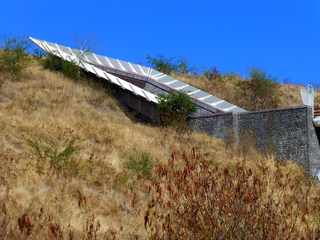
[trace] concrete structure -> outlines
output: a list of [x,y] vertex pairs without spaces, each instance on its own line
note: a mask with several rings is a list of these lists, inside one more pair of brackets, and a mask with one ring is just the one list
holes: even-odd
[[[273,151],[279,160],[292,160],[297,162],[305,168],[307,172],[314,173],[320,166],[320,151],[319,142],[316,131],[312,121],[312,109],[308,107],[297,107],[293,108],[281,109],[234,114],[225,114],[209,117],[190,118],[190,127],[195,130],[207,133],[212,136],[226,140],[233,138],[237,142],[245,145],[247,140],[249,144],[256,143],[256,147],[263,152]],[[255,142],[251,142],[253,138]]]
[[97,77],[107,80],[111,84],[115,97],[124,105],[137,113],[142,118],[147,121],[157,123],[159,122],[159,114],[157,110],[157,95],[174,91],[183,92],[191,97],[197,108],[197,112],[190,117],[189,124],[190,128],[227,141],[233,139],[236,144],[250,144],[254,143],[261,152],[268,152],[273,151],[279,160],[292,160],[304,167],[307,172],[314,174],[320,169],[319,129],[314,128],[312,107],[299,107],[283,109],[276,109],[264,111],[250,112],[216,97],[176,79],[152,69],[135,64],[90,53],[84,54],[78,50],[40,40],[30,39],[44,50],[65,60],[74,62],[86,71]]
[[[255,144],[257,148],[263,153],[272,151],[278,160],[291,160],[296,162],[302,166],[308,173],[313,174],[320,168],[320,147],[316,129],[313,124],[313,116],[312,109],[305,106],[290,108],[241,113],[221,113],[209,116],[194,116],[189,118],[189,127],[195,131],[202,132],[225,141],[233,141],[237,144]],[[120,102],[140,115],[144,120],[155,123],[159,123],[159,115],[156,104],[148,101],[127,91],[120,88],[113,88],[114,95]]]

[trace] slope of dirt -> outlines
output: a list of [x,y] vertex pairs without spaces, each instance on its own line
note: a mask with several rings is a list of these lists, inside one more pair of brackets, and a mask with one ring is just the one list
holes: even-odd
[[[265,158],[247,148],[251,143],[245,143],[246,147],[241,153],[221,141],[200,133],[178,134],[172,129],[146,125],[132,121],[119,105],[99,83],[83,80],[76,81],[64,77],[60,74],[45,70],[34,62],[25,72],[21,81],[11,81],[2,76],[3,82],[0,93],[0,234],[7,234],[12,239],[20,239],[28,235],[28,239],[95,239],[95,233],[107,232],[111,240],[116,234],[119,239],[147,239],[147,233],[144,226],[144,218],[149,198],[148,190],[154,165],[158,163],[166,163],[172,154],[180,157],[194,149],[201,153],[202,157],[215,166],[224,166],[234,170],[234,164],[240,161],[246,161],[254,170],[258,164],[263,167],[268,190],[277,199],[281,198],[281,186],[275,180],[275,176],[287,176],[286,181],[299,181],[304,178],[303,171],[292,162],[279,167],[272,157]],[[295,103],[296,92],[288,97]],[[315,194],[317,188],[313,187],[308,194]],[[70,232],[63,238],[58,236],[63,233]],[[71,238],[71,233],[78,237]]]
[[[124,227],[124,231],[139,233],[143,232],[143,219],[140,210],[145,201],[138,200],[138,206],[130,206],[130,199],[137,194],[140,199],[145,199],[143,192],[139,190],[144,183],[144,177],[138,177],[135,171],[127,168],[127,162],[135,158],[139,159],[141,155],[146,157],[151,163],[167,160],[173,151],[179,152],[196,147],[203,150],[207,155],[223,161],[223,151],[217,151],[225,148],[223,143],[204,135],[194,134],[185,137],[177,136],[173,129],[163,129],[133,122],[129,119],[115,100],[98,83],[70,80],[59,74],[47,71],[34,63],[24,75],[23,80],[17,81],[4,81],[0,90],[0,153],[1,163],[0,167],[1,183],[0,195],[13,215],[17,217],[25,212],[39,212],[42,207],[48,215],[53,215],[56,220],[65,226],[70,225],[77,230],[81,231],[87,219],[93,214],[100,222],[104,229]],[[65,160],[63,156],[53,156],[63,152],[70,144],[77,150]],[[82,197],[86,197],[85,204],[80,204]]]

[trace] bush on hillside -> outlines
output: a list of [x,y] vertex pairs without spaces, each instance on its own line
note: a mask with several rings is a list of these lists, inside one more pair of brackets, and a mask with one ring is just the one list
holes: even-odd
[[44,68],[47,69],[54,71],[58,71],[62,73],[67,77],[74,79],[80,79],[82,76],[82,72],[80,67],[76,64],[72,62],[66,61],[54,55],[50,54],[48,54],[44,60],[43,63]]
[[1,47],[0,54],[0,72],[1,72],[8,75],[11,79],[16,80],[20,79],[21,75],[23,71],[28,65],[29,59],[27,51],[29,46],[27,40],[20,39],[14,38],[7,38],[3,43]]
[[161,123],[165,126],[175,126],[182,129],[186,127],[187,123],[187,119],[190,114],[195,112],[196,110],[195,104],[194,104],[189,96],[183,93],[173,92],[166,95],[160,95],[158,98],[158,108],[160,113],[160,117]]
[[176,70],[176,66],[172,59],[166,58],[162,56],[158,57],[155,57],[147,56],[147,60],[150,65],[155,69],[161,72],[166,74],[170,74]]
[[129,170],[133,172],[139,176],[144,177],[150,177],[153,166],[153,159],[152,155],[148,152],[140,151],[135,150],[129,154],[128,159],[125,163],[125,167]]
[[189,74],[191,71],[190,67],[187,60],[185,59],[180,59],[177,61],[176,68],[176,73],[185,74]]
[[237,97],[238,101],[237,104],[249,110],[257,110],[275,108],[279,106],[280,102],[280,86],[275,81],[275,80],[262,71],[257,69],[253,69],[248,80],[238,82]]
[[222,76],[221,75],[221,74],[217,68],[215,67],[214,67],[210,69],[205,71],[203,74],[209,81],[220,80]]
[[173,58],[168,58],[161,56],[157,57],[153,57],[149,56],[147,58],[148,63],[155,69],[163,73],[167,74],[178,73],[183,74],[187,74],[191,72],[190,66],[189,65],[186,59],[179,59],[177,60]]
[[293,176],[283,174],[281,163],[276,163],[274,171],[275,178],[270,179],[270,173],[264,163],[258,164],[257,169],[252,168],[244,161],[240,161],[229,167],[219,165],[213,166],[193,149],[192,154],[178,158],[174,153],[168,163],[155,166],[155,174],[151,184],[151,198],[148,209],[145,215],[145,226],[149,234],[150,239],[200,239],[204,240],[217,239],[318,239],[320,227],[318,218],[320,210],[318,193],[310,194],[313,185],[311,181],[302,174]]
[[57,175],[65,174],[64,175],[76,173],[78,166],[79,162],[78,162],[73,158],[75,154],[79,150],[75,143],[75,139],[69,139],[63,142],[59,142],[55,139],[44,139],[40,139],[32,140],[30,139],[26,141],[31,148],[31,153],[37,160],[37,164],[36,168],[39,173],[44,173],[49,169],[54,171]]

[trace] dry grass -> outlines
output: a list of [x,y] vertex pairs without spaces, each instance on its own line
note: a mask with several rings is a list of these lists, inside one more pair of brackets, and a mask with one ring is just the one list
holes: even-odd
[[319,215],[320,211],[319,196],[319,187],[303,175],[301,171],[290,164],[281,164],[271,159],[267,160],[257,156],[254,162],[245,160],[240,153],[229,161],[229,165],[221,164],[213,166],[211,161],[204,160],[194,149],[191,154],[180,156],[173,154],[168,164],[159,164],[156,168],[155,177],[151,185],[151,198],[145,220],[146,227],[150,234],[150,239],[264,239],[319,239],[320,233]]
[[[204,76],[180,75],[176,75],[175,77],[206,91],[212,94],[228,101],[232,103],[237,104],[241,107],[241,102],[237,97],[237,88],[236,86],[239,81],[245,81],[241,77],[237,75],[232,74],[230,75],[224,75],[219,79],[209,80]],[[300,94],[300,88],[303,86],[292,84],[281,84],[280,86],[279,107],[284,107],[301,106],[302,102]],[[320,96],[320,91],[317,91],[316,94],[319,102]]]
[[[4,199],[11,216],[17,217],[25,213],[34,214],[43,209],[55,218],[63,226],[70,226],[77,231],[81,231],[87,218],[94,214],[100,222],[102,230],[114,229],[118,230],[123,228],[123,235],[132,232],[141,235],[145,234],[143,227],[143,218],[140,211],[143,208],[146,196],[141,189],[144,185],[144,180],[139,178],[135,173],[126,168],[126,163],[131,156],[137,152],[146,152],[151,155],[155,162],[163,161],[169,158],[172,151],[183,151],[195,146],[200,147],[208,156],[214,156],[222,161],[224,156],[218,150],[223,148],[223,143],[205,136],[198,134],[183,137],[179,136],[171,129],[163,129],[132,122],[121,109],[116,101],[98,84],[81,81],[75,82],[58,74],[43,70],[39,65],[33,64],[27,71],[22,81],[4,81],[0,90],[0,143],[2,147],[0,151],[0,157],[2,161],[0,168],[2,179],[0,197]],[[47,148],[52,152],[62,152],[67,144],[72,139],[77,150],[70,158],[70,162],[64,163],[61,170],[53,168],[49,162],[52,156],[40,156],[35,150],[33,143],[41,148],[43,153],[49,155]],[[137,203],[134,209],[130,205],[130,199],[134,197]],[[86,199],[85,204],[78,204],[82,197]]]
[[[226,150],[225,143],[202,134],[181,135],[169,128],[164,129],[133,122],[119,105],[99,83],[70,80],[59,74],[43,70],[37,63],[33,63],[24,74],[23,81],[10,81],[1,75],[2,83],[0,90],[0,206],[2,206],[0,216],[0,239],[20,239],[26,236],[31,239],[147,239],[147,232],[144,226],[144,218],[149,198],[148,191],[153,175],[145,174],[151,164],[166,163],[173,152],[179,157],[193,148],[200,152],[203,159],[209,161],[214,165],[233,168],[236,162],[244,158],[248,160],[248,166],[255,168],[257,158],[262,158],[253,151],[240,158],[238,152]],[[302,170],[292,163],[280,170],[285,174],[302,175]],[[275,176],[274,161],[270,160],[263,164],[267,170],[267,176],[271,179]],[[144,162],[140,165],[141,155]],[[269,188],[277,188],[271,184]]]

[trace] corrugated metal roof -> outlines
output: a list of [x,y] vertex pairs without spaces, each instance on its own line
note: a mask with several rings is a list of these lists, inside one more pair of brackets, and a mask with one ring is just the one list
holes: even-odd
[[[136,64],[100,55],[90,52],[85,52],[49,42],[32,38],[30,38],[31,40],[45,51],[58,56],[66,60],[79,62],[83,68],[90,71],[93,69],[96,73],[98,68],[104,72],[98,76],[107,76],[104,78],[113,79],[114,83],[121,86],[124,85],[129,89],[134,88],[135,85],[128,83],[124,80],[118,77],[113,76],[113,74],[122,77],[132,76],[132,78],[139,77],[148,79],[149,83],[153,83],[162,88],[185,93],[187,94],[195,101],[203,107],[205,106],[209,109],[214,109],[221,112],[234,112],[232,113],[246,112],[246,110],[226,101],[188,84],[151,68]],[[140,88],[134,90],[142,94],[139,95],[146,95],[148,99],[155,101],[156,97],[151,93]],[[109,73],[108,70],[112,70],[111,74]]]
[[70,48],[62,47],[56,44],[50,43],[32,38],[30,38],[33,42],[45,51],[49,53],[57,56],[67,61],[73,62],[88,72],[95,74],[95,75],[123,88],[152,102],[158,103],[157,96],[139,87],[109,73],[98,68],[93,65],[82,60],[81,51],[74,51]]

